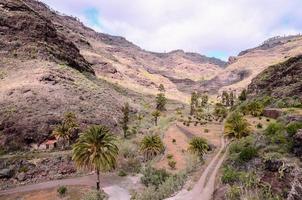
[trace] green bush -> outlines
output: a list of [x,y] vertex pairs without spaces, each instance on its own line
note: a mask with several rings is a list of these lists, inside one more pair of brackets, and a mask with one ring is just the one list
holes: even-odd
[[238,161],[241,162],[246,162],[257,156],[257,149],[251,146],[243,148],[241,152],[239,153],[238,157]]
[[172,143],[176,143],[176,139],[172,139]]
[[293,136],[299,129],[302,129],[302,122],[292,122],[288,124],[286,128],[286,130],[289,135],[289,136]]
[[176,165],[176,161],[174,159],[170,159],[168,162],[168,165],[172,168],[170,169],[175,169]]
[[230,167],[225,167],[223,171],[222,178],[221,176],[221,181],[225,184],[232,184],[238,181],[240,176],[240,173],[235,170],[234,168]]
[[118,176],[125,177],[123,176],[127,176],[127,174],[124,170],[120,170],[118,173]]
[[241,188],[238,186],[232,186],[228,189],[227,194],[227,199],[230,200],[241,200],[240,194],[241,192]]
[[59,189],[58,187],[57,192],[60,196],[64,196],[66,194],[67,190],[66,186],[59,186]]
[[144,185],[148,186],[152,185],[156,187],[156,188],[166,180],[170,175],[165,169],[159,169],[159,170],[148,166],[148,167],[144,169],[142,173],[143,175],[143,177],[141,177],[141,180]]
[[284,128],[283,124],[276,122],[274,123],[270,123],[266,129],[265,130],[266,135],[273,135],[277,133],[278,132],[280,132],[284,130]]
[[148,187],[140,193],[136,193],[130,198],[133,200],[161,200],[166,198],[170,196],[176,192],[177,191],[179,191],[184,184],[186,179],[186,175],[182,173],[180,174],[174,175],[169,176],[162,184],[160,184],[158,188],[157,188],[152,185]]
[[124,164],[123,162],[121,167],[122,169],[123,170],[128,173],[139,173],[141,169],[141,161],[137,157],[135,158],[131,158],[127,159],[127,160]]
[[209,129],[204,129],[204,132],[207,133],[209,132]]

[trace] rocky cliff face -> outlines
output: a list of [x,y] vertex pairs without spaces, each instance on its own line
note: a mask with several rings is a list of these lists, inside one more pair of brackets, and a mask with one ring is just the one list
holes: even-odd
[[248,92],[253,95],[261,95],[265,94],[280,98],[285,97],[292,97],[296,96],[300,98],[302,97],[302,57],[301,55],[289,59],[282,63],[275,65],[269,67],[253,79],[251,83],[248,87]]

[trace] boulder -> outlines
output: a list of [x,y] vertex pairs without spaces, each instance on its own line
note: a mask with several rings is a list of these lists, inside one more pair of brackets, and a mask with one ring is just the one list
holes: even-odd
[[1,170],[0,171],[0,179],[3,178],[9,178],[13,177],[14,173],[15,172],[11,169],[3,169]]
[[21,182],[26,180],[26,174],[23,172],[19,173],[17,176],[17,180]]
[[264,108],[263,114],[266,118],[267,117],[271,118],[276,119],[280,116],[281,116],[282,112],[281,110],[272,108],[266,108],[265,110]]

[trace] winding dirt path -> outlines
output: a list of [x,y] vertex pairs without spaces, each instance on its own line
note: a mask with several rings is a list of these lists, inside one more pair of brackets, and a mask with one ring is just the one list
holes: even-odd
[[[96,175],[90,175],[86,176],[66,179],[49,181],[30,185],[21,186],[14,188],[0,191],[0,200],[2,196],[18,193],[24,193],[39,190],[44,190],[57,187],[61,185],[72,186],[77,186],[81,185],[94,187],[96,183]],[[128,189],[138,184],[139,178],[130,176],[126,177],[121,177],[114,175],[110,174],[106,174],[101,176],[101,180],[100,184],[102,188],[108,195],[110,200],[130,200],[130,192],[129,194]]]
[[222,164],[226,156],[226,149],[227,145],[226,141],[222,136],[221,138],[221,146],[219,150],[215,156],[211,161],[196,184],[194,185],[193,189],[189,191],[184,189],[179,192],[176,196],[166,199],[167,200],[211,200],[214,192],[215,184],[215,179],[217,175],[218,171]]

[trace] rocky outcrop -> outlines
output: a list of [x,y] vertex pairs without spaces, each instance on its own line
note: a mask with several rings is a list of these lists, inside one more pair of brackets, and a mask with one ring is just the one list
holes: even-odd
[[38,59],[36,58],[54,60],[59,63],[65,63],[74,68],[82,72],[87,72],[94,73],[90,65],[79,52],[79,49],[66,37],[58,33],[53,23],[48,19],[34,10],[32,8],[22,1],[14,0],[1,0],[0,3],[0,45],[1,49],[7,56],[18,57],[29,59]]
[[302,72],[302,55],[291,58],[284,62],[276,65],[271,66],[261,73],[255,78],[253,79],[251,84],[248,87],[248,93],[251,95],[269,95],[280,98],[285,97],[293,97],[295,96],[301,99],[302,95],[302,80],[301,76]]
[[301,158],[302,160],[302,129],[301,129],[299,130],[298,130],[296,134],[293,137],[293,152],[296,156]]

